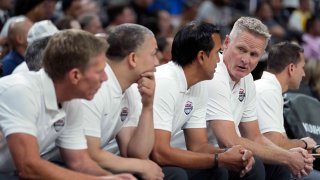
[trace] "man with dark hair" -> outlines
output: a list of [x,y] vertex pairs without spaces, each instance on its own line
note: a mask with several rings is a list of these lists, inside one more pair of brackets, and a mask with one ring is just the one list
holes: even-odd
[[[90,155],[102,168],[107,169],[115,173],[122,172],[129,172],[135,174],[140,178],[145,179],[162,179],[164,175],[160,167],[155,163],[147,159],[153,147],[154,139],[153,116],[154,76],[155,66],[158,65],[158,59],[156,58],[157,46],[154,35],[148,28],[135,24],[123,24],[116,27],[108,37],[107,41],[109,45],[107,52],[106,51],[108,65],[105,70],[109,77],[108,82],[102,84],[102,86],[95,96],[92,101],[84,101],[79,105],[83,107],[84,115],[74,116],[73,119],[83,119],[85,123],[84,128]],[[118,149],[113,147],[118,145],[121,156],[116,155]],[[77,111],[77,106],[72,106],[70,110]]]
[[61,3],[63,14],[64,12],[64,16],[66,16],[70,17],[74,19],[76,19],[81,15],[82,11],[82,7],[81,0],[62,0],[62,5]]
[[[207,93],[206,83],[201,81],[212,79],[216,64],[219,60],[218,52],[222,46],[218,28],[212,24],[195,21],[182,28],[175,36],[172,47],[172,61],[164,65],[158,67],[155,77],[156,79],[156,86],[154,106],[155,143],[151,158],[161,166],[175,166],[183,168],[186,178],[193,179],[228,179],[228,173],[224,168],[241,171],[241,177],[251,170],[253,163],[252,153],[240,146],[235,146],[228,149],[218,149],[208,143],[206,127],[205,115],[207,100]],[[185,139],[182,138],[182,132],[185,136]]]
[[101,22],[99,16],[95,13],[87,12],[89,13],[85,13],[80,16],[79,15],[78,21],[80,25],[82,30],[89,32],[93,34],[102,33],[102,31],[103,31]]
[[[283,148],[288,149],[299,147],[310,150],[317,144],[312,138],[308,137],[300,139],[288,139],[284,126],[283,109],[284,101],[282,95],[285,92],[290,89],[298,89],[303,76],[305,76],[304,69],[305,62],[302,48],[295,44],[287,42],[281,42],[271,47],[267,61],[267,71],[264,71],[261,79],[255,81],[257,100],[257,112],[259,125],[261,133],[275,144]],[[306,179],[320,179],[319,172],[313,171]]]
[[[70,30],[55,34],[50,40],[44,52],[44,69],[37,72],[29,72],[16,74],[0,79],[0,129],[4,136],[0,141],[0,179],[17,179],[17,176],[22,179],[106,179],[106,177],[94,177],[109,175],[110,173],[99,167],[90,157],[87,151],[87,147],[85,138],[83,134],[82,121],[78,119],[71,119],[72,114],[67,113],[68,104],[73,104],[79,100],[70,101],[76,98],[82,98],[91,100],[101,85],[101,83],[107,79],[104,69],[106,60],[105,53],[107,45],[103,40],[83,31]],[[40,156],[52,150],[54,143],[60,150],[61,155],[67,166],[70,170],[56,166]],[[134,178],[130,175],[118,175],[119,178]],[[82,113],[80,109],[75,113]],[[18,100],[11,100],[14,98]]]

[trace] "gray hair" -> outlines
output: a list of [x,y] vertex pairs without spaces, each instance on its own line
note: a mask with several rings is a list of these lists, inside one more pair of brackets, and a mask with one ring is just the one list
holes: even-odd
[[52,36],[48,36],[38,39],[37,39],[32,42],[28,46],[25,53],[25,61],[30,71],[36,71],[40,70],[42,66],[43,54],[44,50],[46,47],[51,37]]
[[265,25],[259,20],[255,18],[249,17],[240,17],[235,23],[230,33],[230,39],[232,40],[242,32],[245,31],[252,33],[256,35],[264,37],[266,40],[266,45],[267,45],[269,40],[270,40],[271,35],[269,33],[267,26]]
[[155,36],[154,35],[151,30],[143,26],[137,24],[125,23],[115,27],[109,35],[107,41],[109,45],[109,47],[106,54],[109,60],[114,60],[118,61],[121,60],[130,54],[130,53],[135,51],[145,42],[147,35],[151,36]]

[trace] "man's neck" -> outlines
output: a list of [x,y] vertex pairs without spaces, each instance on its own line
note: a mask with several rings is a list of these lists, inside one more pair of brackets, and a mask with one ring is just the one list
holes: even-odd
[[191,64],[192,65],[188,65],[182,68],[184,72],[187,83],[187,89],[188,89],[197,83],[204,80],[206,80],[200,77],[199,78],[199,74],[202,74],[198,72],[196,68]]
[[137,78],[134,77],[136,76],[132,74],[129,68],[127,68],[126,63],[125,65],[124,61],[118,62],[112,62],[108,61],[108,64],[112,70],[115,75],[115,76],[119,83],[122,91],[122,93],[134,83],[137,81]]
[[288,85],[287,81],[288,77],[287,79],[284,74],[278,73],[280,74],[273,74],[277,77],[276,78],[280,84],[282,91],[283,94],[285,92],[288,91]]

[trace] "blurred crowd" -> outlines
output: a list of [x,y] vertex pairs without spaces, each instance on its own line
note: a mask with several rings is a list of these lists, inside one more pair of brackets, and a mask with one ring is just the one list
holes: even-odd
[[[320,67],[319,63],[320,55],[320,21],[319,0],[169,0],[59,0],[1,0],[0,3],[0,75],[5,76],[10,74],[23,62],[28,43],[27,38],[28,30],[31,28],[32,24],[45,19],[51,20],[58,30],[75,28],[84,30],[103,37],[107,37],[114,27],[120,24],[127,23],[135,23],[140,24],[152,30],[156,36],[159,50],[157,54],[161,65],[171,60],[171,45],[175,34],[180,27],[193,20],[198,19],[219,25],[221,28],[222,39],[229,33],[235,20],[242,16],[252,16],[258,18],[267,26],[272,37],[269,45],[273,44],[286,40],[297,42],[304,48],[305,57],[307,61],[306,70],[307,75],[303,84],[308,86],[308,93],[318,98],[320,94],[320,83],[319,78],[320,70],[316,69]],[[254,79],[260,78],[261,73],[264,68],[263,58],[261,64],[254,72]]]

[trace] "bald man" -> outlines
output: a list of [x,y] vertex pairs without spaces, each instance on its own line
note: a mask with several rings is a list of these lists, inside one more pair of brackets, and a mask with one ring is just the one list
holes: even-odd
[[27,46],[27,34],[32,25],[32,22],[27,18],[22,17],[17,19],[10,25],[8,35],[8,41],[11,46],[12,46],[12,50],[4,57],[3,62],[3,76],[10,75],[15,68],[16,67],[21,63],[24,61],[24,54],[26,50]]

